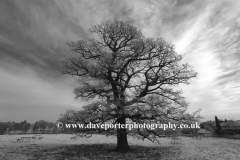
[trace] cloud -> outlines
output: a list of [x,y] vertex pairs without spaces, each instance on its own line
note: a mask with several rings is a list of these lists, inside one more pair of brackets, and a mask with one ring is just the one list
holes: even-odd
[[[70,54],[69,48],[67,47],[66,42],[80,40],[86,40],[92,37],[88,30],[92,26],[106,20],[118,19],[121,20],[132,20],[143,33],[147,37],[162,37],[174,44],[178,53],[184,56],[183,62],[188,62],[198,73],[198,79],[192,80],[192,84],[187,86],[181,86],[187,99],[190,103],[189,110],[192,111],[198,108],[203,108],[202,115],[208,118],[213,118],[213,113],[226,114],[226,118],[238,117],[235,113],[240,111],[237,107],[239,104],[239,69],[240,59],[239,52],[240,48],[239,37],[240,19],[239,12],[240,2],[233,0],[224,1],[174,0],[152,0],[148,1],[142,0],[134,0],[130,1],[124,0],[119,1],[97,0],[88,1],[82,0],[73,0],[69,1],[61,0],[36,1],[26,0],[14,0],[10,1],[0,1],[0,68],[1,83],[0,94],[2,97],[0,103],[1,111],[0,116],[0,120],[17,119],[28,118],[32,121],[37,120],[44,114],[49,113],[45,116],[52,120],[58,118],[50,116],[59,107],[62,112],[70,107],[80,107],[84,102],[74,100],[72,89],[78,85],[77,80],[61,74],[61,60]],[[23,116],[28,111],[30,116]],[[4,115],[9,115],[8,118]]]
[[[56,121],[56,119],[59,115],[67,110],[67,108],[76,109],[76,110],[81,109],[82,105],[87,104],[85,103],[74,99],[73,88],[73,79],[70,79],[70,77],[62,77],[61,79],[57,79],[53,82],[39,78],[36,72],[27,66],[22,66],[23,68],[19,69],[14,67],[11,73],[9,70],[4,69],[0,68],[0,92],[0,101],[1,107],[0,120],[3,121],[24,120],[30,117],[34,118],[34,120],[46,119],[52,121]],[[27,120],[34,122],[31,118]],[[13,59],[11,64],[15,64]],[[6,117],[5,115],[11,115]]]
[[213,119],[214,114],[218,114],[227,118],[232,118],[236,119],[239,115],[240,111],[238,107],[239,103],[239,90],[234,86],[239,86],[239,54],[237,54],[239,50],[239,42],[237,42],[237,38],[239,22],[236,22],[240,13],[237,8],[239,7],[240,3],[233,1],[217,1],[219,2],[210,3],[204,13],[195,24],[192,25],[188,30],[189,35],[182,37],[183,41],[180,40],[179,46],[182,42],[186,49],[180,45],[180,50],[184,56],[185,61],[186,61],[193,65],[195,70],[199,72],[198,79],[194,80],[191,86],[183,87],[185,90],[185,94],[189,101],[192,107],[191,109],[201,108],[203,109],[202,114],[208,119]]

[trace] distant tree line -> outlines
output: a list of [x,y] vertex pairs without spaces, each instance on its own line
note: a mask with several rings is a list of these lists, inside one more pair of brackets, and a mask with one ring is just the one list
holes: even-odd
[[234,120],[230,120],[224,119],[226,120],[220,119],[218,119],[216,115],[215,117],[215,121],[211,121],[211,120],[204,122],[203,121],[200,125],[200,128],[205,129],[209,131],[211,131],[215,134],[213,135],[220,136],[225,136],[229,135],[231,136],[236,134],[240,134],[240,130],[236,128],[233,127],[235,126],[227,126],[231,128],[229,128],[225,129],[227,128],[222,128],[222,126],[220,124],[224,122],[234,122]]
[[2,135],[6,133],[11,133],[13,132],[15,134],[20,131],[21,133],[26,134],[29,129],[32,128],[33,132],[38,131],[43,132],[48,129],[49,130],[51,129],[55,129],[56,131],[55,124],[53,122],[49,122],[44,120],[37,121],[33,124],[29,123],[25,120],[22,122],[0,122],[0,135]]
[[0,133],[1,135],[5,133],[6,131],[10,131],[8,132],[13,131],[15,133],[17,131],[23,131],[21,132],[26,133],[27,131],[31,126],[30,122],[29,124],[25,119],[25,121],[17,123],[15,122],[0,122]]
[[[206,129],[206,130],[211,132],[215,132],[216,128],[217,130],[216,123],[214,120],[209,120],[207,121],[201,122],[199,126],[200,126],[201,129]],[[200,129],[191,129],[185,128],[187,129],[183,129],[183,133],[186,134],[194,133],[198,131]],[[221,122],[226,122],[227,120],[218,119],[219,123],[219,126]]]
[[36,121],[34,125],[33,126],[33,131],[38,131],[36,130],[41,131],[43,132],[48,129],[49,130],[53,128],[55,128],[55,124],[52,122],[48,122],[44,120],[39,120],[41,121]]

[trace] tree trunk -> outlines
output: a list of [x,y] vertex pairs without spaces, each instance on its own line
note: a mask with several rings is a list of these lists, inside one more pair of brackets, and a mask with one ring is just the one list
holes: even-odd
[[[130,148],[128,144],[127,137],[127,133],[126,128],[121,128],[121,127],[117,129],[117,144],[116,151],[119,152],[126,152],[130,151]],[[118,123],[123,124],[125,125],[126,123],[126,119],[123,117],[122,117],[118,119]]]

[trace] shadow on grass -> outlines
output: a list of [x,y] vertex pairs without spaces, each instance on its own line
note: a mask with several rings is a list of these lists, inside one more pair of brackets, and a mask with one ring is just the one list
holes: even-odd
[[37,159],[42,159],[71,160],[120,160],[118,159],[125,160],[136,160],[134,159],[141,160],[159,160],[169,158],[171,157],[175,159],[180,152],[180,148],[174,147],[155,147],[133,146],[129,146],[131,147],[131,151],[126,153],[116,152],[113,149],[117,146],[113,144],[82,144],[80,145],[69,145],[56,147],[49,150],[42,150],[37,153],[36,152],[32,155]]

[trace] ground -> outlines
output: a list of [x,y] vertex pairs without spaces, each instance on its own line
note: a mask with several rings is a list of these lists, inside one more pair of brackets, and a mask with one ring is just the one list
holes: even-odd
[[26,136],[35,136],[33,135],[0,135],[0,160],[72,160],[115,160],[119,159],[124,160],[168,160],[198,160],[240,160],[240,140],[227,139],[223,138],[206,137],[201,140],[192,139],[191,137],[181,137],[182,144],[171,144],[171,138],[160,138],[160,144],[151,142],[147,140],[138,140],[131,137],[128,138],[129,144],[133,150],[128,153],[117,153],[112,151],[116,146],[116,137],[108,137],[101,135],[94,135],[90,138],[71,139],[72,135],[57,134],[59,135],[42,135],[43,139],[37,139],[28,143],[21,143],[17,142],[18,138]]

